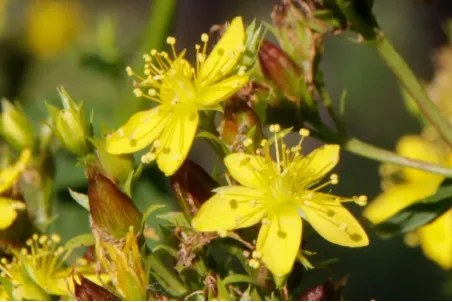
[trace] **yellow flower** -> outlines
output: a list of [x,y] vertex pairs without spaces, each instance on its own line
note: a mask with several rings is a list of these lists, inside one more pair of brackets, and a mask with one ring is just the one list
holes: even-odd
[[[384,175],[386,183],[386,189],[364,210],[364,216],[373,223],[379,223],[389,218],[401,210],[413,204],[417,201],[427,197],[435,193],[444,178],[434,174],[409,168],[395,167],[384,165],[382,170],[390,170],[390,175]],[[431,223],[418,229],[418,233],[422,249],[427,256],[446,269],[452,268],[452,210],[450,210]],[[396,148],[398,153],[409,158],[420,159],[438,164],[449,165],[448,158],[451,154],[446,154],[442,149],[419,136],[403,136],[399,141]],[[397,183],[387,179],[388,177],[395,175],[399,178]]]
[[[241,17],[236,17],[210,54],[206,57],[207,43],[209,39],[208,34],[203,34],[201,38],[203,45],[196,45],[197,58],[195,68],[184,59],[185,51],[178,55],[175,49],[175,38],[170,37],[166,40],[172,49],[172,57],[165,52],[158,52],[154,50],[144,55],[145,65],[145,77],[136,76],[139,80],[134,92],[139,97],[144,97],[156,102],[160,105],[150,110],[138,112],[114,133],[107,137],[107,151],[114,154],[132,153],[151,145],[150,151],[142,157],[142,162],[148,163],[156,159],[159,167],[167,176],[172,175],[182,164],[190,149],[198,126],[200,110],[221,110],[220,103],[235,93],[248,82],[248,78],[245,74],[245,69],[237,66],[245,48],[245,32]],[[127,70],[130,75],[135,74],[129,66]]]
[[73,40],[81,24],[80,20],[81,10],[79,3],[77,1],[61,0],[40,0],[38,1],[29,1],[29,6],[27,14],[27,35],[28,45],[32,53],[43,59],[51,59],[68,47]]
[[25,169],[31,158],[31,149],[24,149],[16,163],[0,171],[0,230],[6,229],[14,222],[17,217],[17,210],[24,209],[25,205],[23,202],[9,198],[1,196],[4,192],[8,190],[17,180],[20,175]]
[[305,128],[300,131],[301,139],[298,145],[289,149],[283,142],[279,125],[270,125],[270,131],[275,133],[273,140],[276,154],[276,163],[270,156],[270,144],[267,140],[262,141],[263,150],[258,150],[256,155],[241,153],[234,153],[225,157],[225,164],[229,172],[240,185],[232,185],[216,188],[216,194],[203,205],[191,224],[196,230],[205,232],[216,231],[223,235],[227,231],[251,226],[261,222],[261,226],[257,241],[253,260],[261,259],[275,276],[284,276],[290,272],[300,248],[302,233],[302,217],[309,222],[316,231],[326,239],[335,244],[352,247],[368,246],[368,237],[358,221],[341,204],[350,201],[360,204],[366,201],[365,196],[348,199],[317,191],[325,186],[338,183],[338,175],[332,174],[328,182],[318,185],[319,181],[336,165],[339,159],[339,145],[326,145],[305,156],[300,155],[302,138],[310,133]]
[[103,241],[98,236],[96,239],[96,256],[100,263],[102,270],[106,272],[111,278],[113,286],[112,291],[126,301],[136,301],[147,300],[147,287],[149,283],[148,274],[145,269],[142,257],[138,247],[136,235],[132,226],[125,238],[124,245],[120,247],[109,242]]
[[11,251],[14,256],[10,262],[5,258],[1,258],[0,265],[1,276],[10,281],[13,287],[10,299],[19,300],[49,300],[51,295],[67,295],[75,290],[71,277],[73,273],[83,274],[87,278],[99,284],[98,276],[95,273],[95,269],[85,263],[68,268],[65,267],[65,263],[72,252],[59,245],[61,239],[59,235],[53,234],[51,236],[43,235],[39,236],[36,234],[26,241],[26,248]]

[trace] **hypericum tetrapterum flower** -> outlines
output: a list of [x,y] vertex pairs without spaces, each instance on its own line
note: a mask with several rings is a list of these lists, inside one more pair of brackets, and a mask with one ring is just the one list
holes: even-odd
[[25,170],[31,158],[31,150],[26,147],[21,153],[19,158],[16,163],[1,170],[0,175],[0,230],[6,229],[16,220],[17,216],[17,210],[25,209],[25,205],[23,202],[6,197],[1,196],[4,192],[11,188],[17,180],[22,172]]
[[[273,142],[265,140],[261,142],[262,149],[258,149],[255,155],[244,153],[234,153],[227,156],[224,161],[229,172],[240,185],[230,185],[215,189],[216,194],[203,205],[191,223],[196,230],[207,232],[215,231],[221,234],[234,229],[249,227],[261,222],[261,226],[253,255],[255,262],[260,258],[275,276],[284,276],[290,272],[299,251],[302,235],[302,218],[309,222],[314,229],[323,237],[333,243],[350,247],[359,247],[368,245],[368,237],[359,223],[341,203],[351,201],[361,204],[366,204],[366,197],[345,198],[318,191],[327,185],[338,183],[338,175],[332,174],[329,181],[318,185],[319,181],[336,165],[339,159],[339,145],[326,145],[317,149],[306,156],[301,155],[301,141],[310,133],[305,129],[300,130],[301,140],[297,146],[289,148],[283,143],[279,125],[270,125],[270,131],[274,133]],[[276,162],[272,159],[270,151],[271,143],[275,148]],[[247,146],[253,143],[245,141]]]
[[[192,67],[184,58],[185,51],[177,54],[174,46],[176,41],[174,37],[168,37],[167,42],[172,48],[172,56],[165,52],[158,52],[154,50],[144,55],[145,65],[145,77],[138,76],[137,86],[134,91],[137,96],[147,98],[158,103],[158,107],[136,113],[120,128],[114,133],[107,137],[107,151],[114,154],[133,153],[150,145],[150,151],[142,157],[142,162],[148,163],[156,159],[159,167],[167,176],[172,175],[181,165],[189,152],[197,129],[199,118],[199,110],[218,110],[220,103],[235,93],[248,82],[248,78],[245,74],[245,68],[241,68],[237,65],[245,49],[245,32],[242,17],[235,17],[222,37],[208,56],[206,54],[209,37],[206,33],[200,37],[204,45],[196,45],[197,58],[196,66]],[[132,69],[128,67],[128,74],[134,75]]]

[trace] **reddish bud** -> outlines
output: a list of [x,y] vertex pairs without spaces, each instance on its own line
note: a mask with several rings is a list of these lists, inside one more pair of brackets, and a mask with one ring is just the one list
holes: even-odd
[[121,300],[109,291],[102,287],[79,275],[80,284],[73,280],[75,289],[75,295],[78,301],[119,301]]
[[140,231],[142,215],[131,199],[127,195],[120,191],[112,181],[93,168],[88,168],[87,172],[89,180],[88,193],[91,217],[94,231],[100,232],[100,234],[119,240],[125,237],[132,225],[136,231]]
[[267,78],[272,81],[279,90],[290,100],[295,102],[299,100],[301,88],[299,84],[301,80],[302,70],[283,50],[276,45],[264,39],[259,52],[259,60],[262,71]]
[[212,190],[219,186],[217,182],[211,178],[209,174],[204,171],[201,167],[191,160],[187,159],[175,174],[170,177],[170,183],[175,193],[179,205],[188,219],[196,215],[201,205],[213,195]]
[[246,138],[252,139],[253,143],[259,143],[263,137],[262,133],[261,124],[256,114],[250,106],[246,102],[239,99],[231,99],[225,106],[223,118],[218,129],[222,141],[233,151],[243,151],[243,143]]
[[347,276],[336,282],[331,281],[333,280],[329,280],[324,283],[309,289],[304,292],[297,300],[300,301],[337,301],[342,300],[342,290],[347,280]]

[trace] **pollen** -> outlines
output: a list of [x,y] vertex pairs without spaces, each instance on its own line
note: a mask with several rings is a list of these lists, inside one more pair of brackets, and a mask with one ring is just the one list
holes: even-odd
[[258,260],[254,259],[250,259],[248,264],[251,268],[258,269],[260,266],[260,262]]

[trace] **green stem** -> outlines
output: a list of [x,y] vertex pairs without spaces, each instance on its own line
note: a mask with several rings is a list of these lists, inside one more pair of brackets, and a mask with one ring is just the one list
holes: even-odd
[[452,126],[449,121],[441,112],[437,106],[430,99],[425,90],[406,63],[387,38],[383,36],[377,42],[376,46],[380,54],[385,60],[388,65],[396,75],[401,83],[414,100],[422,113],[436,129],[446,143],[452,147]]
[[[173,18],[177,1],[175,0],[154,0],[149,14],[149,21],[143,33],[143,40],[139,50],[131,63],[131,67],[138,70],[141,70],[143,64],[142,55],[149,52],[152,49],[158,49],[163,46]],[[118,106],[117,117],[121,123],[128,117],[133,114],[141,108],[141,100],[133,95],[133,81],[129,78],[123,88],[121,105]]]
[[147,258],[150,269],[156,273],[166,284],[168,286],[168,290],[172,293],[179,297],[183,296],[183,295],[187,294],[188,290],[181,282],[176,274],[165,266],[155,255],[151,254],[147,256]]
[[447,177],[452,178],[452,169],[440,166],[423,161],[407,158],[397,154],[366,143],[354,138],[346,140],[342,147],[350,152],[364,157],[379,161],[422,170],[441,175]]

